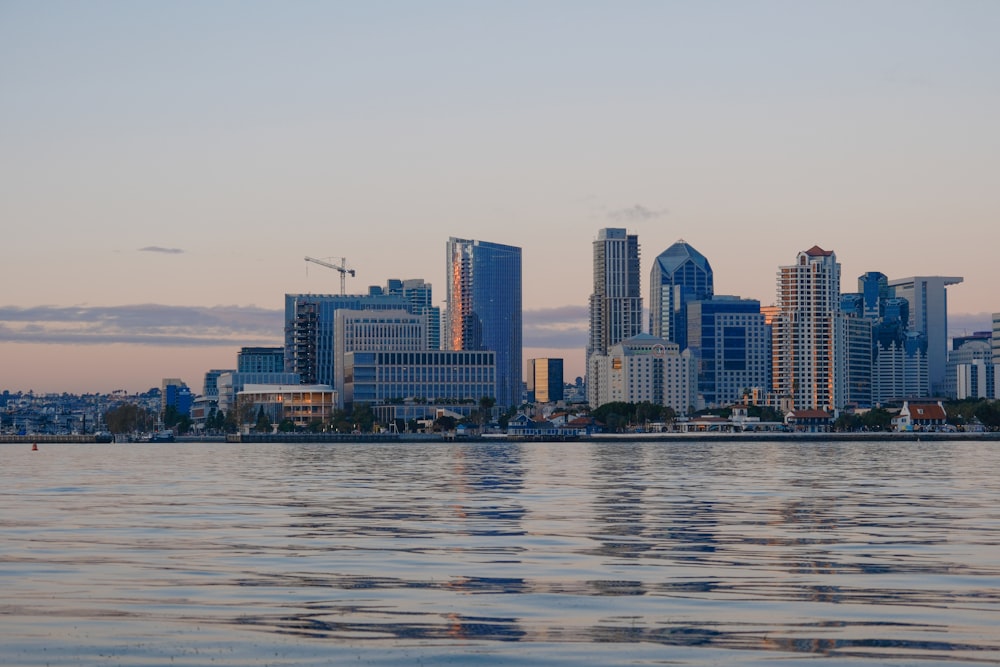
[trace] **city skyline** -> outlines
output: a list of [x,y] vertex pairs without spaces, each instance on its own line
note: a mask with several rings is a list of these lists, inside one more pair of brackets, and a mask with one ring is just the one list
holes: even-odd
[[284,293],[338,293],[339,275],[304,263],[303,255],[345,259],[358,273],[347,284],[355,295],[392,277],[431,282],[438,305],[446,298],[439,248],[447,237],[480,238],[524,248],[524,358],[566,358],[566,380],[584,374],[592,243],[601,227],[623,227],[640,237],[642,296],[654,257],[682,238],[706,255],[715,272],[715,293],[775,303],[774,274],[796,251],[816,245],[834,251],[843,267],[844,291],[864,272],[879,270],[893,280],[911,276],[964,276],[949,292],[950,334],[989,328],[999,282],[993,254],[1000,240],[995,174],[1000,173],[1000,44],[1000,5],[968,2],[633,4],[622,6],[557,2],[470,8],[440,1],[423,6],[229,4],[34,3],[14,1],[0,7],[0,75],[7,102],[0,110],[0,285],[0,386],[14,391],[143,391],[173,376],[197,388],[206,369],[233,367],[240,346],[282,344],[281,304]]

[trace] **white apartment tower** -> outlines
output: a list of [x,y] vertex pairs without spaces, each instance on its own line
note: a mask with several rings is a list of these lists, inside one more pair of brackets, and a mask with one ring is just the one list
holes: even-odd
[[790,398],[793,410],[832,410],[841,406],[844,399],[838,364],[840,277],[841,268],[834,253],[815,246],[798,254],[795,265],[780,266],[777,278],[777,312],[772,325],[772,387],[777,396]]
[[620,228],[606,228],[600,230],[597,238],[594,242],[593,271],[594,289],[589,301],[590,327],[587,353],[588,399],[592,407],[598,407],[598,395],[590,389],[600,384],[599,368],[590,364],[593,356],[606,354],[612,345],[642,332],[642,299],[640,291],[640,255],[638,237]]

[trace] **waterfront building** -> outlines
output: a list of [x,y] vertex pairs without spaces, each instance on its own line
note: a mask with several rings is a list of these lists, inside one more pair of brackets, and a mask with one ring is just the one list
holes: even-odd
[[793,410],[820,410],[831,412],[843,403],[843,378],[838,376],[838,337],[842,329],[838,326],[840,299],[840,267],[834,252],[815,246],[798,254],[795,264],[779,267],[777,282],[778,313],[774,318],[772,326],[772,384],[775,395],[789,402]]
[[592,363],[600,382],[587,388],[594,396],[590,406],[595,407],[612,402],[649,402],[670,407],[679,415],[686,414],[692,404],[694,376],[690,350],[681,351],[677,344],[648,334],[639,334],[612,345],[606,354],[595,354],[592,358]]
[[688,327],[687,339],[696,378],[696,388],[693,404],[696,409],[730,406],[742,400],[745,392],[755,389],[767,391],[771,384],[771,331],[761,310],[759,301],[731,296],[715,296],[709,299],[688,302],[686,320]]
[[277,373],[284,372],[284,347],[244,347],[237,353],[237,372],[244,373]]
[[909,305],[909,315],[908,330],[924,334],[927,344],[927,362],[931,392],[937,396],[946,393],[947,376],[948,336],[947,311],[947,287],[963,283],[963,277],[921,276],[889,280],[890,296],[905,298]]
[[522,388],[522,287],[521,248],[497,243],[451,237],[447,243],[447,323],[443,348],[458,351],[491,351],[495,353],[495,390],[489,393],[502,408],[520,404]]
[[560,358],[537,358],[528,360],[527,385],[528,401],[534,403],[548,403],[564,400],[564,389],[563,374],[564,360]]
[[240,406],[240,426],[246,431],[255,424],[259,414],[263,413],[275,429],[286,419],[292,422],[296,428],[302,429],[329,421],[337,405],[336,391],[328,385],[305,385],[297,383],[287,384],[248,384],[237,394],[237,402]]
[[987,398],[992,399],[996,398],[995,389],[995,371],[993,361],[992,338],[991,331],[983,331],[967,336],[955,337],[952,342],[952,349],[949,353],[947,365],[947,387],[945,395],[949,398],[958,400]]
[[686,305],[692,302],[710,300],[714,294],[714,275],[708,260],[685,241],[679,240],[664,251],[654,260],[650,275],[650,334],[675,342],[684,350],[689,346],[689,334],[694,330],[687,325],[688,310]]
[[593,241],[593,291],[589,299],[589,339],[586,353],[588,400],[593,407],[599,405],[595,388],[605,382],[599,375],[599,368],[591,364],[592,357],[607,354],[611,346],[642,333],[642,303],[640,279],[640,249],[637,235],[628,234],[624,228],[606,228],[599,231],[597,240]]
[[298,373],[303,384],[323,384],[334,386],[338,385],[338,373],[343,372],[337,368],[335,353],[335,313],[339,310],[375,311],[398,310],[413,312],[412,307],[400,294],[388,295],[376,290],[367,295],[291,294],[285,294],[285,356],[284,371]]
[[[426,325],[426,314],[411,313],[404,310],[372,311],[362,311],[341,309],[334,314],[335,367],[345,369],[345,358],[347,353],[363,351],[422,351],[428,349]],[[337,390],[339,399],[343,400],[346,394],[344,387],[344,373],[338,373],[333,386]]]
[[359,351],[345,353],[345,395],[342,399],[347,406],[361,401],[373,406],[427,404],[465,404],[478,408],[481,398],[496,398],[496,353],[492,351],[459,351],[425,350],[421,351]]
[[301,377],[296,373],[251,373],[225,372],[220,375],[217,382],[218,390],[218,409],[228,415],[236,406],[236,398],[239,392],[243,391],[247,385],[254,384],[279,385],[301,384]]

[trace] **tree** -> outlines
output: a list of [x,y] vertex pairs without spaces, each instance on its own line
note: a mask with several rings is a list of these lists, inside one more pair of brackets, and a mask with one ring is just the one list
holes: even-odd
[[974,415],[987,429],[994,430],[1000,429],[1000,401],[985,401],[975,409]]
[[451,431],[455,429],[457,423],[455,419],[449,415],[441,414],[434,422],[434,431]]
[[285,433],[295,431],[296,429],[295,423],[289,418],[285,416],[280,422],[278,426],[278,430]]
[[141,430],[148,430],[152,422],[152,416],[145,410],[134,404],[123,404],[106,411],[103,416],[104,423],[109,431],[118,434],[131,433]]
[[272,430],[272,426],[270,418],[265,412],[263,406],[259,406],[258,412],[254,429],[259,433],[270,433]]
[[491,421],[491,413],[492,409],[495,404],[495,398],[487,396],[482,396],[479,401],[480,426],[484,426]]
[[375,417],[370,405],[366,403],[359,402],[354,404],[353,410],[351,416],[351,420],[357,430],[361,432],[371,432],[375,421]]

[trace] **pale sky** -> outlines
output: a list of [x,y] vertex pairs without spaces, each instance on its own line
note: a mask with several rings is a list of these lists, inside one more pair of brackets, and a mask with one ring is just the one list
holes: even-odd
[[424,278],[445,299],[445,243],[451,235],[523,247],[525,354],[566,357],[568,379],[583,373],[587,299],[592,290],[592,242],[601,227],[624,227],[640,236],[644,299],[652,260],[681,238],[706,255],[714,268],[716,292],[774,302],[776,268],[815,244],[836,252],[843,269],[842,291],[854,291],[858,274],[875,269],[892,277],[959,274],[966,282],[949,290],[953,331],[984,328],[1000,303],[1000,3],[992,0],[611,2],[258,2],[0,1],[0,391],[142,391],[177,376],[200,392],[205,369],[233,367],[240,345],[280,344],[285,292],[339,292],[338,273],[303,261],[303,257],[345,258],[358,275],[347,284],[356,293],[391,278]]

